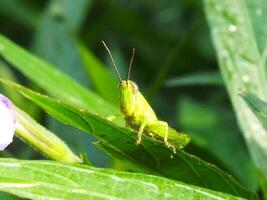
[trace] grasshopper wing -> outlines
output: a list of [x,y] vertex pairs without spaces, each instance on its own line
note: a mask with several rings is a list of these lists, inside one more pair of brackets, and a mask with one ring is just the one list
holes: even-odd
[[168,141],[178,148],[181,149],[185,147],[190,141],[191,139],[189,135],[178,132],[174,129],[170,127],[169,128],[168,137]]

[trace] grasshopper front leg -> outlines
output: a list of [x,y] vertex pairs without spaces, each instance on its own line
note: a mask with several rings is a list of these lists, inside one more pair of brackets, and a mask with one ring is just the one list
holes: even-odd
[[141,143],[142,137],[143,132],[146,124],[146,121],[144,121],[141,125],[138,131],[136,143],[134,144],[139,145]]

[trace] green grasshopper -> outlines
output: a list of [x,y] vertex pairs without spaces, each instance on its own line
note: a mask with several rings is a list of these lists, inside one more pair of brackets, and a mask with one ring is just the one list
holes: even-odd
[[139,91],[137,84],[130,80],[130,74],[135,52],[134,47],[133,50],[132,55],[126,77],[126,80],[122,80],[120,75],[118,71],[118,68],[107,45],[102,40],[102,42],[108,53],[110,57],[119,81],[119,85],[118,87],[119,91],[120,109],[125,118],[126,124],[136,131],[138,131],[137,136],[136,145],[140,144],[142,139],[142,133],[148,136],[164,142],[167,147],[173,151],[173,153],[176,153],[176,147],[180,149],[184,148],[190,141],[190,137],[188,135],[178,132],[174,129],[168,126],[168,122],[158,120],[156,115],[150,105]]

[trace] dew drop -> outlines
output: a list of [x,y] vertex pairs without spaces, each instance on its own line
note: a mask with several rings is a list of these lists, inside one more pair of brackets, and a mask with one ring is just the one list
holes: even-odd
[[248,75],[244,75],[243,74],[242,79],[244,82],[249,82],[250,81],[250,77]]
[[230,32],[234,32],[238,29],[237,28],[235,25],[231,24],[228,28],[228,29]]

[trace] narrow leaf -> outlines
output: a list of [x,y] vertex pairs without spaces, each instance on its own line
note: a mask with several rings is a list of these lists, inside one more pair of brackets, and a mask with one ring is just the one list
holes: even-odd
[[115,76],[108,71],[108,70],[104,68],[103,64],[84,46],[80,43],[79,46],[79,51],[87,73],[90,78],[91,81],[97,91],[103,98],[109,102],[113,103],[114,105],[118,105],[118,94],[117,90],[118,82],[115,78]]
[[144,137],[142,141],[142,145],[135,145],[136,136],[136,132],[118,126],[98,116],[65,103],[34,92],[21,86],[5,81],[6,84],[17,88],[24,96],[38,104],[40,106],[50,114],[61,121],[76,127],[94,136],[99,139],[97,146],[99,146],[112,156],[128,162],[134,169],[143,172],[157,174],[182,181],[186,183],[203,187],[251,199],[255,199],[252,193],[247,190],[231,177],[223,172],[215,166],[205,162],[200,159],[181,150],[178,150],[176,155],[171,156],[171,152],[162,142],[154,141],[150,138]]
[[200,85],[223,85],[223,83],[221,75],[217,72],[204,72],[200,73],[192,74],[174,78],[167,81],[166,84],[167,87],[177,87],[181,86]]
[[101,169],[80,165],[72,166],[49,161],[27,161],[11,159],[6,159],[0,158],[0,191],[8,192],[24,198],[35,199],[59,199],[70,200],[77,199],[81,200],[94,199],[142,199],[183,199],[216,200],[230,199],[232,200],[243,199],[234,196],[190,185],[160,177],[142,174],[121,172],[108,169]]
[[267,130],[267,103],[264,101],[263,101],[254,95],[243,91],[240,94],[244,99],[253,112],[254,112],[258,119],[261,123],[263,127]]
[[20,71],[31,80],[37,84],[43,89],[50,94],[58,98],[75,104],[92,112],[106,116],[113,115],[118,113],[118,109],[109,104],[96,94],[87,90],[82,86],[68,76],[36,57],[32,55],[28,52],[4,37],[0,35],[0,56],[6,61],[11,64]]
[[[77,33],[81,26],[90,5],[91,0],[75,0],[75,7],[72,0],[63,0],[57,1],[51,0],[53,1],[48,1],[46,6],[42,11],[42,17],[34,34],[31,50],[46,61],[52,64],[54,68],[60,70],[87,88],[89,86],[85,71],[83,68],[76,44]],[[51,117],[47,119],[46,125],[49,129],[54,131],[70,146],[77,152],[85,152],[94,155],[95,153],[93,148],[87,145],[88,141],[94,139],[82,134],[81,131],[69,128]],[[73,132],[77,132],[77,136],[73,138]],[[54,81],[60,82],[61,77],[56,77],[59,79]],[[47,89],[46,92],[50,93]],[[99,159],[101,159],[100,155]]]
[[263,128],[255,115],[248,106],[238,94],[242,89],[252,93],[266,101],[267,99],[267,92],[266,87],[267,83],[266,78],[266,72],[257,41],[253,33],[255,30],[251,23],[253,21],[253,17],[249,15],[249,0],[204,0],[205,4],[206,12],[210,26],[214,44],[216,49],[222,74],[232,102],[241,128],[245,139],[254,162],[258,169],[263,173],[266,180],[267,180],[267,131]]

